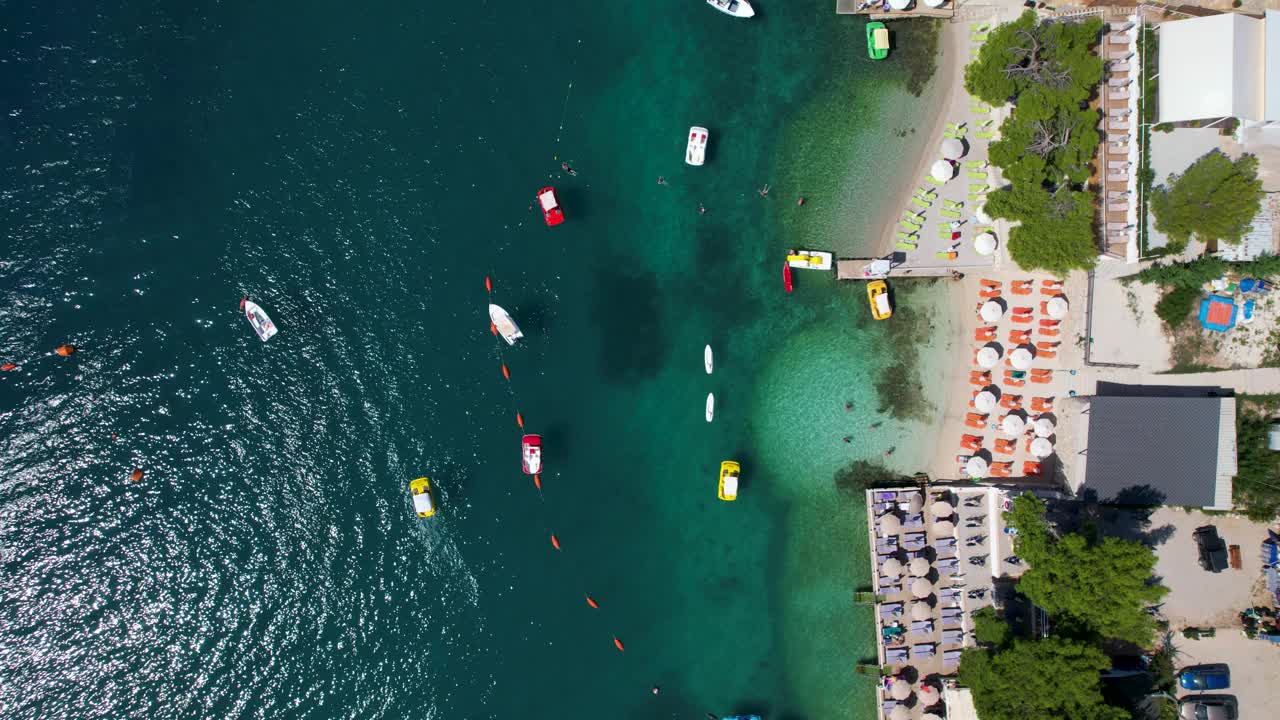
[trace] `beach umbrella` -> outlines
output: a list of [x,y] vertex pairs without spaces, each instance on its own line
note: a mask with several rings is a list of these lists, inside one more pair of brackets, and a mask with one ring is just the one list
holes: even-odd
[[899,704],[894,707],[890,712],[888,716],[890,720],[909,720],[910,716],[910,711],[905,705]]
[[962,157],[964,153],[964,146],[962,142],[955,138],[947,138],[942,141],[940,150],[943,158],[952,159],[957,159]]
[[902,564],[897,558],[890,558],[884,562],[881,568],[882,575],[889,577],[899,577],[902,571]]
[[917,602],[912,605],[911,614],[912,619],[918,621],[928,620],[932,615],[932,609],[926,602]]
[[897,533],[901,528],[901,521],[896,514],[889,513],[880,518],[878,522],[883,535],[889,535]]
[[939,537],[949,537],[954,536],[955,526],[951,521],[945,520],[934,522],[933,527],[934,536]]
[[1040,437],[1035,439],[1031,442],[1030,449],[1031,453],[1037,457],[1044,458],[1052,455],[1053,451],[1052,443],[1046,438]]
[[966,474],[973,478],[980,478],[985,476],[989,468],[988,463],[983,457],[975,455],[968,460],[966,464]]
[[933,503],[931,507],[931,513],[936,517],[948,517],[952,515],[954,511],[953,507],[950,503],[943,500],[938,500]]
[[1047,438],[1053,435],[1055,430],[1055,426],[1053,422],[1050,418],[1042,416],[1034,422],[1034,430],[1036,435],[1041,438]]
[[889,0],[890,8],[894,10],[906,10],[910,6],[911,0]]
[[1004,313],[1004,309],[1002,305],[994,300],[988,300],[980,307],[980,316],[983,321],[989,323],[994,323],[1000,320]]
[[1046,304],[1046,310],[1048,315],[1054,319],[1063,319],[1067,314],[1069,307],[1068,303],[1064,296],[1058,295],[1049,299]]
[[944,4],[946,0],[924,0],[924,4],[929,7],[934,8],[940,7]]
[[917,578],[912,582],[911,589],[912,595],[917,598],[925,598],[932,594],[933,590],[933,585],[926,578]]
[[912,513],[919,513],[923,508],[923,499],[919,492],[913,492],[909,498],[908,503],[908,511]]
[[1011,364],[1015,369],[1022,370],[1027,370],[1031,368],[1034,355],[1027,347],[1016,347],[1010,354],[1009,360]]
[[890,687],[890,694],[892,698],[899,701],[903,701],[910,697],[912,690],[910,683],[903,679],[895,679]]
[[954,168],[952,164],[946,160],[938,160],[933,165],[931,169],[931,174],[933,178],[941,182],[946,182],[954,177]]
[[992,220],[985,212],[985,208],[983,204],[979,204],[974,208],[975,218],[979,223],[986,224],[991,224]]
[[922,684],[917,691],[918,698],[921,705],[926,707],[936,704],[939,699],[939,693],[937,688],[931,685],[926,684]]
[[997,402],[997,398],[994,393],[984,390],[975,395],[974,400],[974,406],[977,411],[981,413],[988,413],[995,409]]
[[1010,414],[1004,417],[1001,423],[1001,429],[1004,433],[1014,436],[1021,434],[1025,428],[1025,421],[1021,416]]
[[979,350],[976,357],[976,361],[979,366],[985,369],[990,369],[995,367],[998,363],[1000,356],[999,352],[993,347],[989,346],[985,346]]
[[923,557],[918,557],[911,560],[909,564],[909,568],[911,575],[918,577],[922,577],[928,574],[930,569],[930,565],[927,559]]
[[974,244],[975,251],[980,255],[985,256],[993,255],[997,247],[997,239],[992,233],[984,232],[975,237]]

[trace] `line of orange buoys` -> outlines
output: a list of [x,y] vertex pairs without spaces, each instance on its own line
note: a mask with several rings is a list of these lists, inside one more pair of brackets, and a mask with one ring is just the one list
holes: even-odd
[[[553,549],[558,552],[563,552],[559,537],[554,533],[550,533],[550,543]],[[593,609],[599,609],[599,605],[593,597],[584,593],[585,600],[588,606]],[[502,361],[501,366],[502,375],[508,383],[512,382],[509,368]],[[522,413],[517,409],[516,414],[516,422],[521,431],[526,427]],[[615,636],[612,639],[615,647],[620,652],[625,652],[625,647],[619,638]],[[542,487],[540,474],[534,474],[533,483],[541,495]],[[490,276],[485,276],[485,289],[487,293],[492,293],[493,284]],[[497,327],[490,321],[490,332],[496,336],[498,335]]]

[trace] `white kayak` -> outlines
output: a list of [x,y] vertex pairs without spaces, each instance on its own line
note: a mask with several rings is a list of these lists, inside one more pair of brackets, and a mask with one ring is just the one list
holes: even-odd
[[273,322],[261,307],[246,298],[242,302],[242,307],[249,322],[261,340],[265,342],[277,333],[277,329]]
[[524,337],[523,334],[507,312],[502,308],[494,304],[488,305],[490,318],[493,326],[497,333],[510,345],[514,345],[516,341]]
[[713,352],[710,345],[706,345],[704,349],[704,365],[707,374],[712,374],[713,370]]
[[705,412],[706,422],[712,422],[714,413],[715,399],[713,393],[708,393],[706,401]]
[[707,0],[708,4],[725,13],[735,17],[746,18],[754,17],[754,10],[747,0]]

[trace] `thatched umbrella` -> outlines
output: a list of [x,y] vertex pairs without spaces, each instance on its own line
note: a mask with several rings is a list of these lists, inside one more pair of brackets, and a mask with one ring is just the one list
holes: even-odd
[[927,620],[933,616],[933,610],[926,602],[917,602],[912,605],[911,612],[911,616],[913,620],[922,621]]
[[937,500],[931,506],[931,513],[936,517],[942,518],[951,516],[954,512],[954,508],[949,502],[942,500]]
[[892,709],[889,714],[889,720],[909,720],[910,712],[908,708],[903,704],[899,704]]
[[910,497],[908,503],[908,510],[912,513],[919,513],[923,508],[923,498],[919,492],[915,492]]
[[912,691],[911,684],[904,679],[899,678],[894,680],[890,687],[890,694],[892,698],[899,701],[903,701],[910,697]]
[[935,686],[927,684],[921,684],[916,692],[921,705],[927,707],[937,703],[939,699],[939,691]]
[[897,558],[890,558],[885,561],[881,568],[881,571],[884,576],[891,577],[897,577],[901,575],[902,571],[902,564]]
[[934,522],[932,529],[935,536],[940,538],[953,537],[955,533],[955,527],[953,522],[946,520]]
[[909,564],[909,570],[911,574],[916,577],[922,577],[928,574],[930,567],[929,561],[923,557],[918,557],[911,560]]
[[931,713],[927,713],[922,716],[921,720],[942,720],[942,718],[935,714]]
[[917,578],[912,582],[911,589],[912,595],[917,598],[926,598],[933,593],[933,584],[924,578]]
[[900,531],[902,526],[901,519],[893,513],[889,513],[879,518],[878,523],[882,535],[890,535],[895,534]]

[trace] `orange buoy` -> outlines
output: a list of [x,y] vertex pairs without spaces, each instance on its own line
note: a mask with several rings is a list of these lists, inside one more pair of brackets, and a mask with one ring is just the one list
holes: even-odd
[[551,544],[557,551],[562,550],[558,539],[556,535],[552,533],[551,538]]
[[537,489],[541,490],[540,475],[536,474],[534,476],[534,484]]
[[77,349],[74,345],[66,344],[56,348],[55,352],[59,355],[64,357],[68,357],[74,353]]
[[587,603],[591,608],[596,609],[600,609],[596,601],[588,595],[585,598]]
[[614,637],[613,640],[615,647],[621,652],[625,652],[625,648],[622,642],[616,637]]
[[11,363],[7,363],[0,366],[0,371],[11,371],[17,369],[18,365]]
[[504,362],[502,365],[502,372],[505,379],[510,380],[510,373],[507,367]]
[[498,336],[498,331],[495,324],[491,322],[489,326],[489,328],[491,332],[494,336]]
[[485,287],[487,292],[491,292],[492,288],[490,277],[486,275],[485,282]]
[[517,411],[517,422],[518,426],[522,429],[524,428],[524,422],[521,413]]
[[142,480],[144,475],[142,470],[138,468],[134,468],[130,474],[130,478],[132,482],[138,482]]

